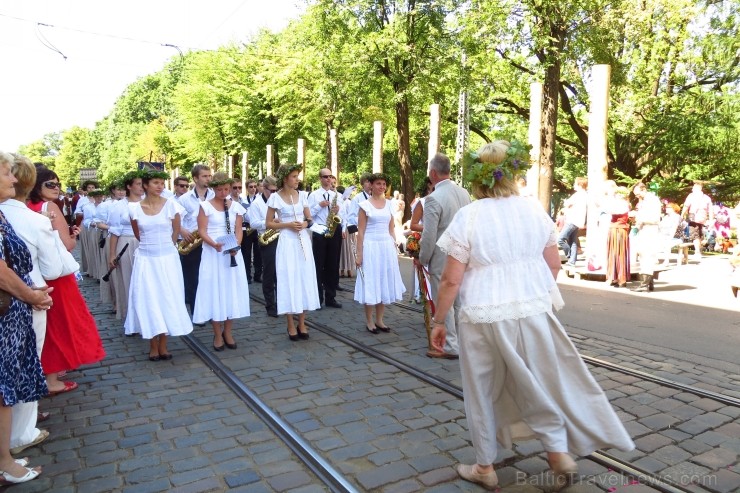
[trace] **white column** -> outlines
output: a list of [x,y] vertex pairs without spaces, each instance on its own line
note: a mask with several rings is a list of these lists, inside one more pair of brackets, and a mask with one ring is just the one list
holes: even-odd
[[248,159],[248,154],[247,150],[242,152],[241,173],[241,181],[243,194],[247,195],[246,183],[248,176],[249,172]]
[[338,183],[339,178],[338,173],[339,173],[338,164],[338,143],[337,130],[333,128],[330,131],[331,157],[331,169],[332,175],[336,177]]
[[430,124],[428,150],[428,162],[439,152],[440,146],[440,133],[441,129],[440,108],[440,104],[432,104],[430,107]]
[[596,65],[592,68],[590,92],[591,107],[589,117],[588,146],[588,179],[589,197],[587,221],[587,239],[586,243],[587,255],[606,247],[606,245],[595,245],[595,239],[597,235],[597,224],[598,216],[596,212],[599,206],[598,200],[606,180],[608,163],[607,158],[608,147],[607,134],[611,67],[607,65]]
[[527,187],[534,197],[538,198],[540,169],[539,162],[541,141],[540,139],[541,131],[542,99],[543,87],[541,82],[535,82],[530,85],[530,113],[528,135],[528,142],[532,147],[530,151],[530,158],[532,165],[527,174]]
[[301,165],[301,170],[299,174],[299,179],[303,180],[305,173],[305,140],[301,138],[297,140],[297,157],[296,164]]
[[274,175],[273,170],[273,145],[267,145],[266,148],[266,174],[269,175]]
[[373,150],[372,173],[383,173],[383,125],[382,121],[374,121],[373,127],[374,129],[373,146]]

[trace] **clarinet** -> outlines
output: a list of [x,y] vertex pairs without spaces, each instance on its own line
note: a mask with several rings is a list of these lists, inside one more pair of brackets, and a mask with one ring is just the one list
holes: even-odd
[[[303,238],[301,234],[301,231],[298,231],[298,235],[301,246],[304,256],[304,260],[307,260],[307,256],[305,247],[303,242]],[[297,223],[298,222],[297,215],[295,210],[294,203],[292,196],[292,189],[289,195],[291,202],[291,206],[294,213],[294,219]]]
[[[228,199],[224,199],[224,210],[226,223],[227,235],[231,235],[231,228],[230,223],[229,210],[227,200]],[[230,267],[236,267],[238,266],[235,255],[230,253]]]

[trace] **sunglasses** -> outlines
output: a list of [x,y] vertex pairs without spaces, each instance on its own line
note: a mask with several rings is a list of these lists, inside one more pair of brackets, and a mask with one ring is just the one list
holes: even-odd
[[320,175],[320,178],[333,178],[333,175]]
[[277,192],[277,189],[268,189],[270,188],[266,189],[271,193],[273,193]]
[[45,181],[47,182],[43,182],[43,186],[48,189],[59,189],[61,185],[59,182],[49,181]]
[[186,184],[176,184],[176,187],[188,187],[188,186],[187,182]]
[[242,187],[240,186],[234,186],[233,185],[232,190],[242,190]]
[[249,185],[248,188],[257,188],[257,186],[255,185]]

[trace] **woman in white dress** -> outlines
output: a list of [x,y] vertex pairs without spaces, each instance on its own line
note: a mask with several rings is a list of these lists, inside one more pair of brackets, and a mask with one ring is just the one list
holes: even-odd
[[[232,336],[233,319],[250,316],[248,284],[243,256],[237,247],[241,244],[243,232],[242,226],[243,214],[247,211],[238,201],[229,199],[233,180],[223,173],[216,173],[209,185],[215,193],[214,198],[201,202],[198,217],[198,231],[203,241],[203,251],[199,271],[199,277],[193,314],[194,323],[201,324],[211,320],[214,333],[213,347],[215,351],[223,351],[225,347],[236,350],[237,344]],[[231,235],[230,240],[226,236]]]
[[[109,216],[108,269],[113,268],[110,279],[114,284],[116,318],[125,320],[127,316],[129,290],[135,252],[140,242],[134,235],[131,225],[130,207],[142,199],[144,192],[142,181],[143,172],[133,171],[126,174],[122,179],[122,183],[126,196],[114,204],[110,209]],[[114,261],[126,245],[128,246],[118,262]]]
[[167,337],[185,335],[192,332],[192,325],[184,301],[184,284],[178,253],[175,245],[179,233],[182,208],[174,199],[166,199],[161,196],[168,174],[161,172],[150,172],[142,176],[142,183],[147,197],[131,206],[131,225],[134,235],[139,242],[134,259],[131,278],[131,288],[128,294],[128,311],[124,325],[126,335],[140,334],[145,339],[150,339],[149,357],[150,361],[171,360],[173,355],[167,351]]
[[[280,166],[277,173],[279,191],[270,195],[267,205],[266,228],[280,230],[280,239],[276,250],[277,308],[278,314],[286,314],[289,339],[293,341],[310,338],[305,324],[305,311],[320,308],[314,261],[311,245],[311,237],[307,230],[312,224],[306,193],[296,191],[299,182],[298,175],[302,168],[300,165],[289,165],[285,164]],[[293,315],[298,315],[298,329],[295,325]]]
[[542,441],[549,464],[560,486],[577,473],[577,465],[567,452],[584,455],[601,448],[633,449],[634,445],[601,389],[591,375],[553,312],[564,305],[555,280],[561,267],[553,222],[537,202],[520,195],[515,180],[516,173],[525,172],[529,159],[528,149],[520,144],[496,141],[481,148],[470,166],[466,167],[476,201],[459,210],[437,243],[448,255],[440,283],[431,341],[437,350],[443,350],[446,329],[443,321],[459,291],[461,304],[459,329],[460,363],[467,420],[478,464],[457,465],[457,472],[464,479],[494,490],[499,482],[492,465],[497,455],[497,442],[510,449],[512,440],[535,437]]
[[[388,177],[380,172],[370,176],[372,196],[367,200],[359,204],[356,264],[362,270],[355,284],[354,300],[364,305],[366,320],[366,330],[377,335],[379,331],[390,332],[391,328],[386,325],[383,320],[385,305],[402,299],[405,288],[401,279],[394,234],[394,214],[390,201],[385,199]],[[373,323],[373,311],[376,315]]]

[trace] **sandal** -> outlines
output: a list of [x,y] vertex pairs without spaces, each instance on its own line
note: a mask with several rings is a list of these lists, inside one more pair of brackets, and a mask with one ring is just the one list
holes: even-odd
[[39,444],[49,437],[49,433],[47,430],[41,429],[37,437],[31,442],[27,444],[16,447],[10,449],[10,454],[16,455],[20,453],[27,448],[34,446]]
[[1,476],[6,482],[15,484],[27,482],[32,480],[39,476],[39,474],[42,472],[38,469],[35,468],[33,469],[23,467],[27,471],[25,475],[20,477],[16,477],[6,472],[2,472]]
[[470,465],[462,464],[458,464],[455,468],[460,477],[467,481],[477,484],[490,491],[496,490],[498,483],[498,479],[495,471],[483,474],[477,472],[475,464]]
[[75,382],[71,381],[65,381],[64,383],[64,387],[62,390],[54,391],[49,391],[49,395],[52,396],[72,391],[77,389],[79,385]]

